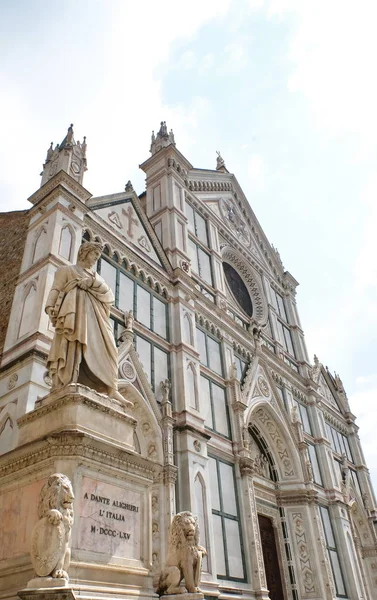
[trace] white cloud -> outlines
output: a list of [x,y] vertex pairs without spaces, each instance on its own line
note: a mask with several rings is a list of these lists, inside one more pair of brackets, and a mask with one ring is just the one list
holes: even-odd
[[350,133],[360,137],[364,152],[371,143],[375,144],[377,132],[377,87],[374,75],[377,50],[377,38],[375,34],[375,25],[377,18],[377,5],[375,0],[363,0],[357,3],[347,0],[276,0],[270,2],[270,15],[274,15],[294,17],[296,28],[291,40],[288,56],[293,65],[293,70],[287,86],[293,92],[299,92],[303,94],[311,107],[318,125],[331,135]]
[[366,462],[370,470],[372,479],[376,485],[377,479],[377,456],[376,433],[376,425],[375,418],[377,399],[377,388],[376,383],[377,375],[373,375],[372,379],[375,383],[366,390],[360,389],[350,396],[349,400],[351,409],[357,417],[357,424],[360,428],[359,433]]
[[244,69],[248,62],[248,58],[246,48],[247,38],[244,37],[227,44],[224,48],[223,55],[219,59],[219,65],[216,72],[221,75],[227,75],[232,73],[236,73]]
[[[161,69],[166,68],[170,49],[175,41],[185,39],[190,40],[205,23],[223,18],[229,8],[230,0],[194,0],[182,19],[182,5],[172,0],[168,0],[162,4],[151,1],[135,3],[113,2],[108,5],[108,20],[101,23],[101,37],[91,42],[91,37],[76,37],[63,46],[55,43],[56,39],[66,39],[66,29],[74,14],[74,24],[81,18],[88,28],[98,31],[99,24],[82,9],[82,14],[78,14],[75,2],[68,2],[61,21],[53,21],[50,28],[46,27],[46,37],[40,37],[40,55],[25,58],[26,67],[23,72],[9,68],[2,81],[0,101],[0,111],[7,116],[1,128],[8,142],[2,145],[1,156],[3,179],[0,183],[4,189],[11,191],[6,182],[16,181],[22,168],[23,182],[17,188],[17,196],[0,199],[0,211],[28,207],[26,199],[40,185],[38,176],[50,141],[59,142],[64,136],[69,123],[73,122],[76,138],[87,136],[89,169],[85,177],[84,185],[96,195],[121,190],[130,177],[140,192],[144,186],[144,175],[138,170],[137,163],[148,158],[151,129],[158,127],[161,120],[166,120],[168,127],[173,127],[181,148],[190,148],[198,119],[204,116],[208,108],[208,99],[199,96],[189,98],[182,104],[166,105],[161,84]],[[193,54],[185,54],[186,68],[195,60]],[[64,70],[56,68],[64,54]],[[79,56],[85,59],[85,68],[80,68]],[[36,78],[43,81],[43,85],[36,85]],[[34,140],[31,153],[30,140]],[[25,147],[23,140],[29,140]]]

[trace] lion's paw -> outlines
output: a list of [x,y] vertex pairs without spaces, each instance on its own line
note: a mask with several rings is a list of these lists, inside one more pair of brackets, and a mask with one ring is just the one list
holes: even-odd
[[64,579],[69,579],[68,573],[65,570],[61,569],[57,569],[52,575],[53,578]]
[[60,523],[63,517],[62,513],[59,510],[53,509],[49,511],[48,518],[49,522],[53,525],[56,525]]

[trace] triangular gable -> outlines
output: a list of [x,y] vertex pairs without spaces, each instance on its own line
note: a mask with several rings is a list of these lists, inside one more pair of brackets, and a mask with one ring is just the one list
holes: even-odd
[[[216,198],[208,198],[204,195],[196,193],[198,197],[221,221],[224,227],[224,232],[222,236],[220,228],[220,244],[222,237],[225,242],[225,232],[231,234],[242,244],[243,248],[250,252],[251,256],[262,264],[267,271],[273,272],[271,266],[259,247],[259,244],[253,231],[231,196],[228,192],[224,192],[219,196],[218,192]],[[275,253],[271,247],[271,258]],[[282,265],[279,266],[282,274]]]
[[132,332],[125,331],[124,340],[120,345],[118,349],[118,364],[119,366],[118,375],[121,381],[131,384],[138,390],[153,413],[157,423],[161,423],[162,416],[159,404],[144,371],[143,366],[135,349],[133,341],[133,336]]
[[190,193],[195,196],[216,214],[224,225],[251,255],[258,259],[265,268],[279,278],[283,278],[285,270],[278,252],[269,242],[254,213],[235,176],[229,173],[221,176],[221,181],[218,181],[219,172],[208,170],[193,170],[190,174]]
[[154,247],[154,241],[152,241],[150,236],[136,211],[133,203],[131,199],[126,199],[118,203],[103,207],[93,208],[96,214],[111,226],[119,236],[134,246],[140,251],[162,267],[163,265]]
[[343,412],[337,399],[335,393],[331,390],[331,386],[327,380],[326,372],[322,367],[318,380],[319,390],[324,399],[326,403],[334,408],[338,411]]
[[137,253],[141,253],[146,258],[154,262],[169,272],[173,271],[171,265],[152,226],[141,205],[140,201],[135,192],[125,192],[101,197],[92,198],[88,204],[92,211],[102,219],[120,239],[128,245],[135,248]]
[[241,387],[241,397],[244,404],[249,405],[254,399],[259,398],[272,404],[284,419],[286,414],[284,405],[276,389],[275,383],[269,373],[269,371],[263,359],[255,355],[250,363],[243,383]]

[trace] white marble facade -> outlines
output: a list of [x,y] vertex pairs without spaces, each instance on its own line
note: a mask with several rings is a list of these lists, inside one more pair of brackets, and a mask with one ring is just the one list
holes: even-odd
[[[124,192],[94,198],[81,185],[87,150],[74,142],[72,130],[46,163],[42,187],[31,196],[30,223],[1,361],[0,390],[0,509],[5,527],[0,552],[0,575],[4,597],[14,597],[31,570],[27,544],[36,518],[36,502],[42,485],[53,471],[64,473],[71,479],[75,494],[75,524],[72,532],[71,587],[102,598],[115,588],[119,597],[152,597],[166,554],[169,525],[175,513],[188,510],[199,517],[202,545],[206,547],[201,586],[207,598],[259,598],[328,600],[338,598],[373,600],[377,595],[376,504],[355,423],[340,377],[329,373],[318,359],[309,360],[295,299],[296,280],[283,266],[278,252],[268,242],[234,175],[218,160],[216,169],[195,169],[177,148],[174,136],[164,125],[152,139],[151,156],[140,166],[146,175],[146,192],[138,196],[129,181]],[[49,396],[50,380],[45,365],[53,330],[43,309],[57,267],[74,262],[82,239],[101,242],[105,248],[97,267],[117,298],[111,312],[119,356],[119,391],[134,404],[130,409],[112,406],[107,399],[79,387],[62,397]],[[79,396],[86,398],[81,413],[72,411]],[[81,157],[79,174],[72,172],[75,155]]]

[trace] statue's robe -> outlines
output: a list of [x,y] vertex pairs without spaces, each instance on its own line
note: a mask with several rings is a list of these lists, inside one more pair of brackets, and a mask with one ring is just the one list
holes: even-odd
[[[117,388],[118,362],[118,355],[110,322],[110,307],[114,302],[114,297],[112,291],[106,283],[97,273],[92,273],[77,265],[60,267],[56,272],[52,288],[48,296],[45,309],[54,308],[55,333],[48,358],[48,366],[53,384],[53,390],[71,383],[82,383],[101,392],[108,392],[107,388]],[[81,279],[92,277],[93,285],[87,290],[80,289],[77,284]]]

